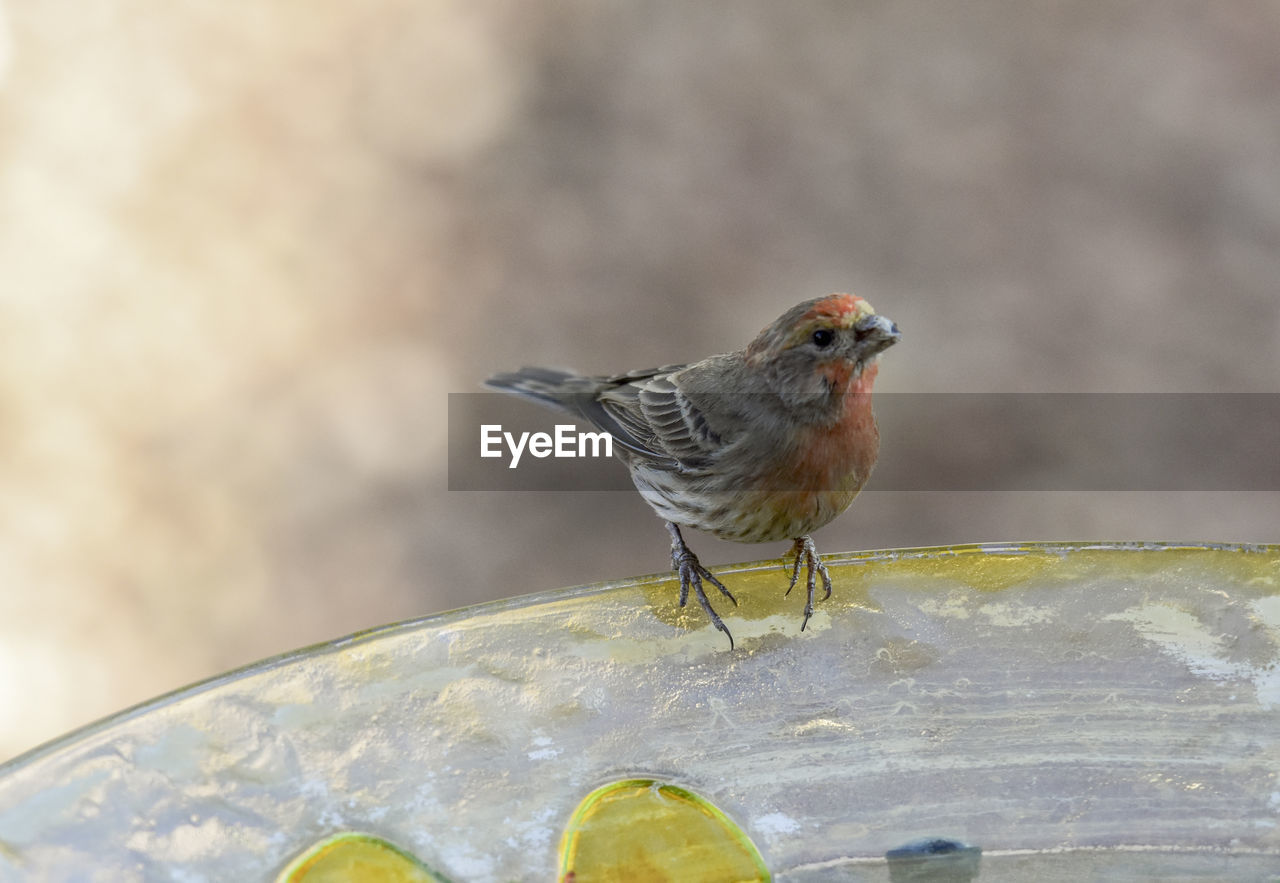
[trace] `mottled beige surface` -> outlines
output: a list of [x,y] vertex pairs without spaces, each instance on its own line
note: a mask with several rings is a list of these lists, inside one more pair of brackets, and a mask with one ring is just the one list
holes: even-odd
[[[445,395],[527,361],[603,371],[676,361],[737,347],[794,301],[840,289],[861,292],[907,334],[881,371],[882,390],[1276,390],[1280,369],[1280,65],[1280,10],[1268,1],[941,5],[917,0],[784,7],[754,2],[614,4],[378,0],[357,4],[0,0],[0,721],[0,757],[169,688],[306,642],[479,600],[663,569],[667,538],[641,501],[629,495],[449,494],[445,489]],[[1250,541],[1275,540],[1278,494],[869,494],[817,539],[824,551],[984,540],[1087,537]],[[712,564],[778,553],[694,539]]]
[[738,640],[735,652],[698,611],[677,608],[669,580],[647,579],[552,593],[391,628],[265,663],[85,732],[66,744],[0,770],[0,879],[74,880],[91,868],[105,879],[265,879],[324,836],[358,830],[388,839],[454,881],[553,880],[559,839],[580,801],[604,783],[642,776],[699,793],[745,832],[780,881],[885,880],[884,852],[920,838],[952,837],[982,848],[983,880],[1271,879],[1280,869],[1280,548],[971,547],[835,557],[831,569],[840,589],[799,633],[800,598],[783,598],[784,576],[776,560],[725,573],[743,602],[724,617]]

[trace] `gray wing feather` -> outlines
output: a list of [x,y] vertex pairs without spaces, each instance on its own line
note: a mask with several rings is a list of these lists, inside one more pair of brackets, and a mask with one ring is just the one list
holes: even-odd
[[635,438],[640,439],[650,455],[660,460],[671,461],[671,466],[682,471],[697,471],[708,466],[723,440],[711,430],[703,414],[684,394],[671,377],[671,368],[644,378],[631,376],[626,384],[607,390],[600,398],[601,406],[616,418]]
[[613,436],[616,443],[633,454],[644,458],[663,468],[680,468],[677,460],[666,452],[635,406],[637,385],[659,374],[678,370],[682,365],[659,368],[608,377],[588,377],[561,370],[535,367],[525,367],[515,372],[497,374],[484,382],[488,387],[529,399],[580,418]]
[[515,372],[496,375],[485,382],[487,386],[539,402],[583,419],[614,437],[616,443],[634,457],[642,458],[655,468],[694,472],[708,467],[727,441],[710,426],[704,414],[680,388],[673,376],[688,366],[670,365],[606,377],[586,377],[555,369],[527,367]]

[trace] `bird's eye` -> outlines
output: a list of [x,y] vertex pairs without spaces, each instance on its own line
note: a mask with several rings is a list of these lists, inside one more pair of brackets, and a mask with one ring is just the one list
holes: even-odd
[[823,349],[829,346],[834,342],[835,334],[831,329],[820,329],[813,332],[811,340],[818,348]]

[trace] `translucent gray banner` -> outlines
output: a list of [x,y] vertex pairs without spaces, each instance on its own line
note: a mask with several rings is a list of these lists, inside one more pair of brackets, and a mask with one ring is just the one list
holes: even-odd
[[[1280,394],[1020,393],[877,394],[873,403],[881,435],[880,459],[866,489],[886,491],[1280,491]],[[480,392],[449,395],[449,489],[461,491],[608,491],[633,489],[625,466],[604,454],[604,442],[595,429],[568,416],[504,394]],[[745,396],[727,406],[742,407]]]

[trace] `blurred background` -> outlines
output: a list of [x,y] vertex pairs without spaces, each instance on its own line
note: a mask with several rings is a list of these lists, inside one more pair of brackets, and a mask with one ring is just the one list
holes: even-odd
[[[763,0],[626,3],[573,0],[382,0],[345,4],[0,0],[0,758],[158,693],[268,655],[363,628],[514,594],[660,571],[670,564],[663,526],[634,493],[450,493],[447,482],[447,396],[521,363],[563,365],[598,374],[735,350],[794,302],[835,291],[860,292],[907,335],[882,363],[880,391],[1280,392],[1280,6],[1270,0],[1068,2],[869,0],[782,5]],[[849,513],[816,536],[821,551],[1037,538],[1275,542],[1280,493],[888,492],[873,481]],[[689,540],[708,564],[777,557],[783,546],[735,547],[698,534]]]

